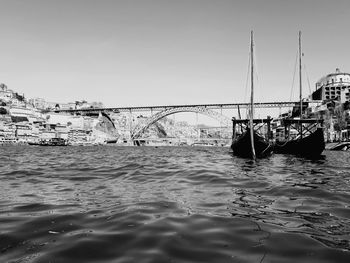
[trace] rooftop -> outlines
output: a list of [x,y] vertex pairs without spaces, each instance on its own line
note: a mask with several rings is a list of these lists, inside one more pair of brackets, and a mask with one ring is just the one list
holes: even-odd
[[327,78],[330,77],[338,75],[349,75],[350,77],[350,74],[349,73],[341,72],[339,68],[336,68],[336,69],[335,73],[331,73],[326,76]]

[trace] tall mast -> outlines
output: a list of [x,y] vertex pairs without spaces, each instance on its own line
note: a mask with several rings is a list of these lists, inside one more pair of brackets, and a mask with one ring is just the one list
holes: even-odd
[[254,69],[253,56],[254,58],[253,48],[254,44],[253,39],[253,31],[251,31],[251,73],[251,96],[250,120],[250,134],[251,144],[252,158],[255,159],[256,157],[255,153],[254,140],[253,120],[254,106]]
[[[300,104],[300,121],[302,118],[302,109],[303,111],[302,102],[302,66],[301,59],[302,55],[301,40],[301,31],[299,31],[299,84],[300,92],[299,96]],[[303,126],[301,122],[300,124],[300,138],[304,137],[303,136]]]
[[302,66],[301,59],[302,55],[301,46],[301,31],[299,31],[299,84],[300,92],[299,96],[300,104],[300,118],[302,118]]

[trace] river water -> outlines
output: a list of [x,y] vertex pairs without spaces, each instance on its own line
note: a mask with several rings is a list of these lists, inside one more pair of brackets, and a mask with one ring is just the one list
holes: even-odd
[[254,162],[232,156],[228,148],[204,147],[110,147],[106,146],[84,147],[68,147],[2,146],[0,150],[0,262],[174,262],[350,262],[350,152],[327,152],[318,160],[307,160],[287,155],[274,155],[266,159]]

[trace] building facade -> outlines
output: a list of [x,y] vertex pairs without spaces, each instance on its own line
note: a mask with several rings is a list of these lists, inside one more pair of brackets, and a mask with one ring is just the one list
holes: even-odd
[[337,68],[335,72],[327,75],[319,80],[316,84],[316,91],[312,93],[312,99],[315,100],[323,100],[321,101],[330,100],[337,100],[343,103],[350,100],[350,74],[342,72]]

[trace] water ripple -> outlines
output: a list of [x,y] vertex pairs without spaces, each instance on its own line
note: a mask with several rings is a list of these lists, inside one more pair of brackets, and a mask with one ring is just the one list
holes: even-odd
[[287,155],[276,155],[254,162],[232,156],[227,148],[163,147],[156,148],[152,147],[19,147],[3,146],[0,160],[0,262],[196,262],[350,262],[350,181],[349,177],[350,157],[349,152],[326,152],[324,157],[318,160],[307,160]]

